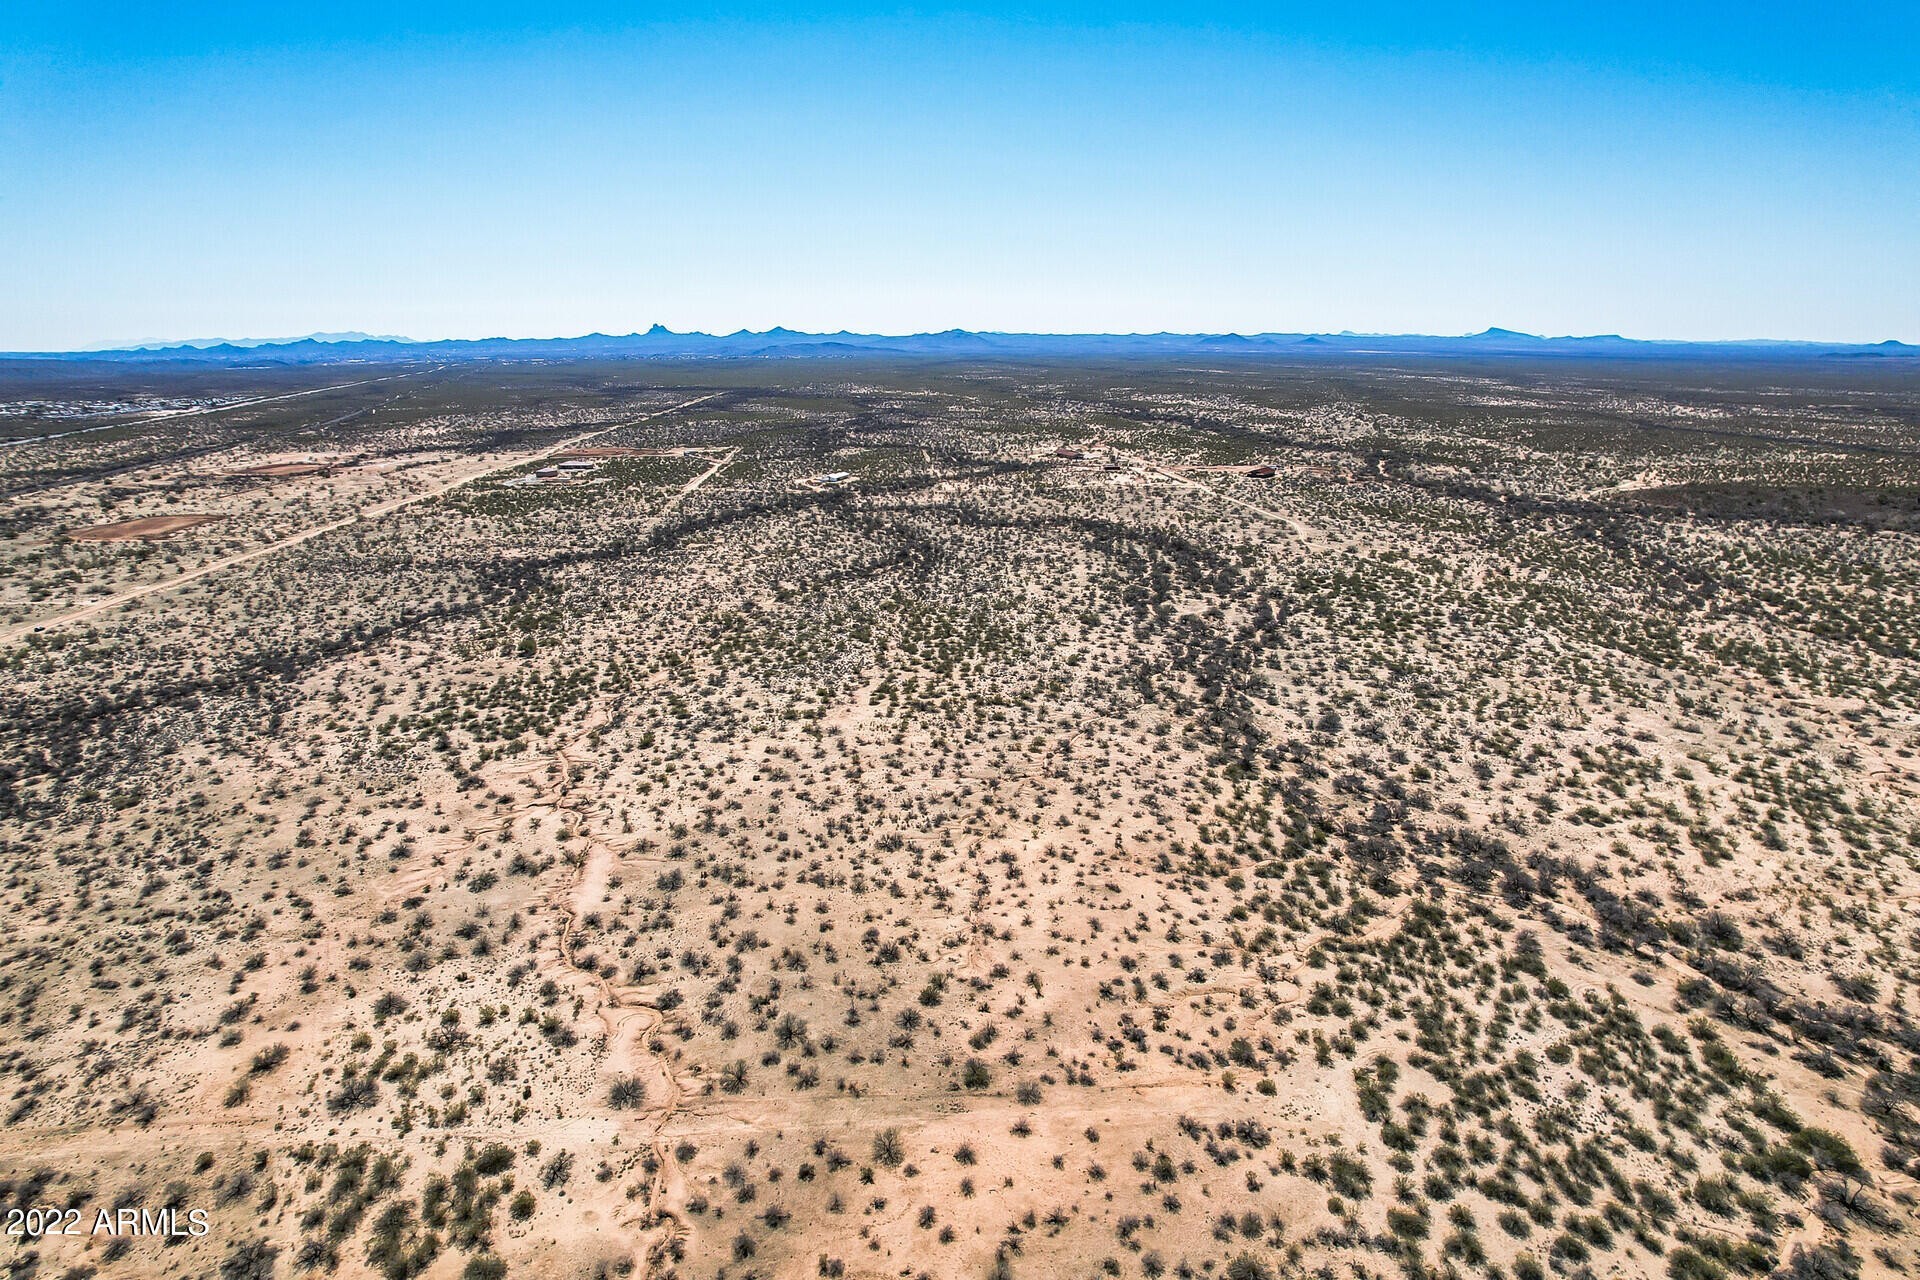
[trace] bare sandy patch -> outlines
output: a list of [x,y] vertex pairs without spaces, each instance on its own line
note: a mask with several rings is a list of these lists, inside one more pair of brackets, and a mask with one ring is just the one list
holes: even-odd
[[109,542],[124,541],[150,541],[164,539],[184,530],[220,520],[225,517],[217,514],[198,513],[178,515],[149,517],[84,527],[69,531],[67,537],[72,540]]

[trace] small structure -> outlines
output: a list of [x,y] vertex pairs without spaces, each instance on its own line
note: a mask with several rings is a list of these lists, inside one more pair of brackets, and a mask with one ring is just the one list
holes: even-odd
[[851,473],[843,471],[837,471],[826,474],[823,478],[824,483],[837,485],[852,479]]
[[548,466],[539,468],[535,471],[534,475],[541,480],[557,478],[560,473],[559,466]]
[[562,460],[558,465],[559,469],[564,472],[589,472],[595,469],[597,464],[593,460],[579,459]]
[[1276,468],[1270,465],[1262,464],[1251,469],[1247,474],[1251,477],[1265,479],[1274,478],[1277,474]]
[[1084,460],[1086,456],[1083,451],[1067,446],[1062,446],[1055,451],[1055,458],[1072,461]]

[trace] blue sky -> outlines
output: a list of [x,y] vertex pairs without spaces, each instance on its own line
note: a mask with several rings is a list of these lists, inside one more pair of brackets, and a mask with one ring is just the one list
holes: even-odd
[[121,340],[359,329],[424,337],[758,328],[1467,332],[1494,325],[1547,333],[1920,341],[1920,6],[1906,5],[1255,5],[1169,8],[1142,4],[667,8],[369,4],[125,5],[9,4],[0,36],[0,349],[50,349]]

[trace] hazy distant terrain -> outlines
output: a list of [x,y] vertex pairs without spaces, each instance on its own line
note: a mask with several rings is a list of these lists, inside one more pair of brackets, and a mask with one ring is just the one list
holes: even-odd
[[180,342],[150,341],[113,348],[50,354],[38,358],[66,361],[239,365],[251,369],[280,365],[401,361],[744,359],[1004,358],[1070,360],[1126,358],[1221,357],[1233,362],[1257,355],[1337,364],[1357,358],[1490,357],[1591,360],[1685,360],[1731,363],[1827,360],[1910,361],[1920,366],[1920,348],[1894,339],[1871,344],[1794,341],[1648,341],[1613,335],[1547,337],[1496,327],[1465,336],[1343,333],[1057,333],[979,332],[957,329],[915,334],[811,333],[781,327],[725,333],[677,332],[657,324],[644,332],[567,337],[417,340],[348,332],[279,339],[197,339]]
[[1613,359],[1496,336],[1476,350],[1179,349],[1154,356],[962,347],[979,336],[778,360],[453,359],[362,344],[355,363],[0,359],[0,1202],[24,1210],[205,1210],[204,1236],[10,1235],[0,1251],[10,1276],[1157,1276],[1846,1278],[1914,1272],[1920,1184],[1920,362],[1898,352]]

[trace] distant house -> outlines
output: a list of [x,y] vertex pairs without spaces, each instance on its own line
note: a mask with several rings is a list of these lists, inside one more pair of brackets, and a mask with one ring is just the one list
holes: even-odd
[[1252,469],[1247,473],[1250,477],[1263,479],[1272,478],[1278,474],[1275,467],[1263,464]]
[[594,470],[596,466],[594,461],[581,459],[565,460],[558,464],[560,470],[570,472],[581,472]]
[[851,473],[843,471],[839,471],[826,474],[823,478],[825,483],[832,484],[840,484],[852,478]]
[[1083,460],[1086,456],[1083,451],[1065,446],[1056,449],[1055,457],[1064,460]]
[[557,478],[560,473],[558,466],[548,466],[536,469],[535,476],[541,479],[548,479]]

